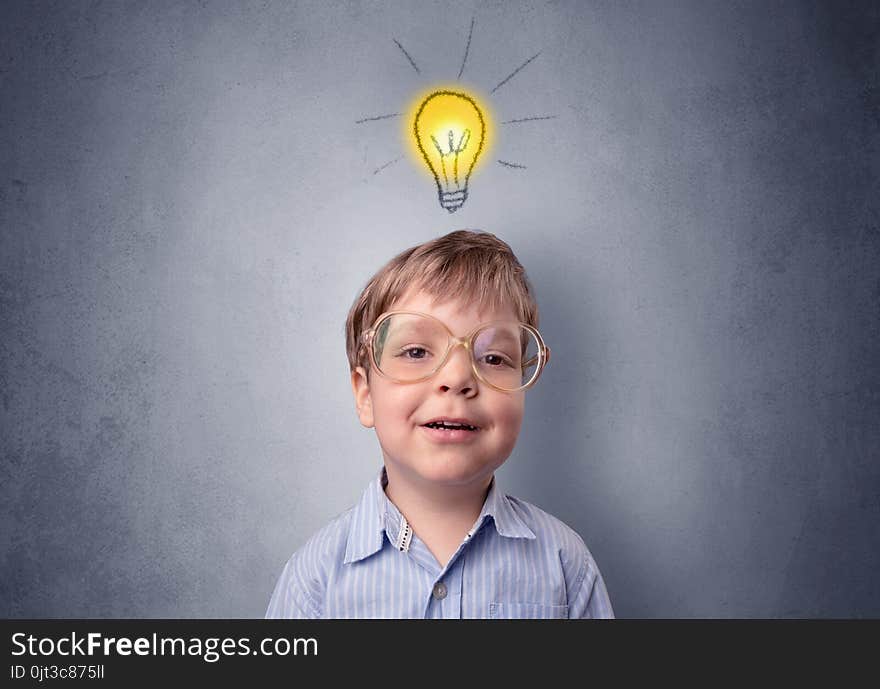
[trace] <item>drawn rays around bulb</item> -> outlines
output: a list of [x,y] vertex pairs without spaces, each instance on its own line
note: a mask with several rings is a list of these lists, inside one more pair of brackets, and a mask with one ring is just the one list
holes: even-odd
[[[477,96],[476,89],[453,85],[439,85],[424,91],[413,101],[405,112],[389,112],[365,116],[355,121],[357,125],[369,125],[403,117],[404,133],[415,159],[422,161],[435,180],[440,206],[451,214],[461,208],[468,198],[468,185],[473,171],[479,161],[485,158],[496,133],[486,97]],[[487,93],[491,96],[507,84],[542,54],[538,51],[509,73]],[[467,66],[474,36],[475,18],[471,18],[457,79],[460,82]],[[518,125],[556,119],[556,115],[535,114],[499,122],[498,126]],[[415,59],[396,37],[392,41],[417,75],[422,76],[422,72]],[[373,177],[403,159],[402,154],[375,167],[372,172]],[[506,169],[519,171],[527,169],[526,165],[517,162],[498,159],[497,163]]]
[[501,122],[502,125],[523,123],[525,122],[540,121],[545,120],[556,119],[557,115],[551,115],[549,116],[534,116],[515,119]]

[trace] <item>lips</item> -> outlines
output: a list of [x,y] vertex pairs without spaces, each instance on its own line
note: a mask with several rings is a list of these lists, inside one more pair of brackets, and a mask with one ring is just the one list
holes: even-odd
[[465,418],[437,417],[421,425],[422,431],[428,441],[438,447],[461,447],[476,443],[480,437],[479,433],[482,429],[471,420]]
[[440,430],[457,431],[469,431],[471,432],[479,430],[479,426],[472,421],[466,418],[436,417],[421,425],[424,427]]

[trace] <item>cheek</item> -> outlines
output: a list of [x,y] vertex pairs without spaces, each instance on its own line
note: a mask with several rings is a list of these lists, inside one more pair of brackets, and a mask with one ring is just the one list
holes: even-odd
[[389,434],[402,431],[407,422],[412,422],[412,418],[419,405],[419,399],[416,390],[412,389],[417,386],[396,386],[376,389],[373,398],[373,407],[377,432],[383,432]]
[[524,400],[523,395],[515,398],[507,398],[495,406],[497,411],[496,418],[499,427],[515,442],[517,436],[521,427],[524,415]]

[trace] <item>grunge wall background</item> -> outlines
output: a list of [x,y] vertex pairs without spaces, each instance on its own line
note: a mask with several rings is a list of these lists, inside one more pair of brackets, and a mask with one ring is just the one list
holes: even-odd
[[[553,362],[529,397],[521,442],[498,477],[508,492],[539,504],[577,529],[594,554],[620,617],[880,617],[880,225],[878,221],[878,9],[870,3],[466,3],[196,3],[4,2],[0,16],[0,615],[10,617],[259,617],[286,559],[314,531],[354,503],[381,463],[377,441],[355,419],[344,352],[343,321],[360,287],[385,260],[408,246],[461,227],[491,230],[512,245],[536,286]],[[419,91],[459,73],[471,19],[475,27],[461,83],[486,94],[534,54],[540,55],[489,97],[495,122],[541,116],[552,119],[498,125],[495,147],[472,179],[470,199],[453,217],[440,208],[430,181],[404,153],[399,119],[357,120],[401,111]]]

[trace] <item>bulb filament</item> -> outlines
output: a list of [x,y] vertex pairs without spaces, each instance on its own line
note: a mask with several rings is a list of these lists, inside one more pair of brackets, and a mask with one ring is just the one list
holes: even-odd
[[454,142],[454,131],[448,130],[448,141],[449,151],[444,151],[435,137],[431,135],[432,140],[441,158],[441,168],[447,187],[449,184],[449,179],[446,164],[446,159],[453,155],[453,174],[454,184],[458,186],[458,155],[465,150],[470,139],[471,134],[470,129],[465,129],[462,134],[457,145]]

